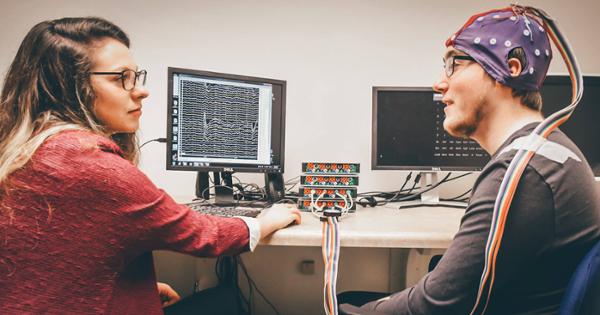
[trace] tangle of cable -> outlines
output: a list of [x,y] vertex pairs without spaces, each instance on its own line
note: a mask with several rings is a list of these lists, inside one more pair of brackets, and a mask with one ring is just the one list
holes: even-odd
[[311,191],[311,201],[310,208],[313,215],[323,222],[322,233],[322,252],[325,270],[324,271],[324,285],[323,289],[324,299],[324,307],[326,315],[338,315],[337,293],[336,286],[338,273],[340,250],[339,223],[338,218],[348,214],[354,205],[353,199],[348,191],[345,196],[336,191],[336,195],[344,201],[343,207],[337,204],[333,207],[337,210],[326,212],[323,210],[327,205],[319,200],[325,195],[325,190],[315,199],[316,191]]
[[338,221],[337,217],[328,217],[323,223],[322,253],[325,267],[324,280],[324,307],[326,315],[338,315],[338,306],[336,292],[336,287],[339,262],[340,246],[340,242],[338,230]]

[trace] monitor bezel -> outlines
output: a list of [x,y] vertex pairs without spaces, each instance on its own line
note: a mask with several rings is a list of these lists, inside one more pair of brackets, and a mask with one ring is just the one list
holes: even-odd
[[[571,80],[569,74],[563,73],[551,73],[546,76],[544,80],[543,84],[554,84],[554,85],[558,84],[571,83]],[[584,85],[589,84],[593,85],[600,86],[600,74],[583,74]],[[565,106],[567,105],[569,104],[565,104]],[[585,88],[584,91],[585,94]]]
[[395,91],[418,92],[431,92],[433,96],[436,92],[430,87],[421,87],[377,86],[372,86],[372,123],[371,154],[371,170],[391,170],[414,171],[458,171],[462,172],[477,171],[481,171],[485,165],[480,167],[444,166],[429,166],[407,165],[400,166],[378,165],[377,162],[377,154],[378,150],[377,143],[377,107],[378,103],[377,98],[379,91]]
[[[571,84],[571,79],[568,73],[549,73],[544,80],[544,84],[558,85],[565,84]],[[583,78],[584,90],[583,92],[585,96],[585,85],[592,85],[600,87],[600,74],[582,74]],[[600,182],[600,173],[594,173],[594,178],[595,176],[596,181]],[[570,104],[564,104],[564,108],[565,107]]]
[[[168,67],[167,76],[168,87],[167,92],[167,112],[166,116],[167,122],[167,136],[166,165],[166,170],[209,172],[233,172],[264,173],[284,173],[285,157],[286,101],[286,92],[287,82],[283,80],[250,76],[225,73],[194,69],[173,67]],[[194,75],[212,78],[217,78],[249,83],[265,83],[281,86],[281,99],[280,136],[279,147],[280,145],[280,162],[277,164],[270,164],[269,167],[262,168],[257,164],[251,164],[247,166],[237,164],[229,166],[222,165],[216,166],[172,166],[172,159],[171,150],[173,142],[171,106],[173,91],[173,74],[185,74]],[[279,168],[273,168],[270,166],[279,166]]]

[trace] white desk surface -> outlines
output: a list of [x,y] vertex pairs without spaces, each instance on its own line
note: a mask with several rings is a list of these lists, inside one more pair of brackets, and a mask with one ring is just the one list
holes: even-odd
[[[464,209],[436,207],[423,207],[399,209],[392,204],[373,208],[358,206],[356,213],[349,214],[340,220],[339,227],[341,246],[348,247],[412,248],[447,248],[458,230],[461,218],[464,213]],[[285,228],[262,240],[259,245],[301,246],[321,246],[322,238],[322,223],[310,213],[302,213],[302,224]]]
[[[420,207],[404,209],[397,209],[397,205],[393,204],[373,208],[358,206],[356,212],[343,217],[340,221],[339,228],[341,246],[346,247],[412,248],[432,249],[437,248],[447,248],[458,230],[461,218],[464,213],[464,209],[437,207]],[[322,223],[309,212],[302,212],[302,225],[294,225],[278,231],[260,241],[259,246],[321,246],[322,238]],[[188,202],[193,198],[187,197],[175,197],[178,202]]]

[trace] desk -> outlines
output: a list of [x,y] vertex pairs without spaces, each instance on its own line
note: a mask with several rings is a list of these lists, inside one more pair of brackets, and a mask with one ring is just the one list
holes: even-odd
[[[401,248],[436,249],[444,249],[449,246],[459,227],[461,217],[464,213],[464,209],[425,206],[398,210],[397,205],[389,204],[384,206],[372,207],[357,206],[356,212],[343,217],[340,221],[339,228],[341,247]],[[322,223],[311,212],[302,212],[302,224],[288,227],[277,231],[270,236],[262,239],[258,245],[262,246],[321,246],[322,236]],[[188,202],[193,199],[188,196],[176,196],[175,200],[180,203]]]
[[[426,273],[431,255],[443,253],[442,249],[448,248],[458,230],[465,209],[437,207],[420,207],[397,210],[397,205],[392,204],[373,208],[358,206],[357,211],[342,218],[339,225],[340,246],[347,247],[369,248],[368,251],[346,248],[340,263],[341,268],[340,276],[343,280],[340,291],[359,289],[364,290],[393,292],[402,290],[407,286],[413,285]],[[302,212],[302,224],[279,230],[259,243],[259,251],[261,246],[269,246],[272,251],[274,246],[311,246],[321,246],[322,238],[322,223],[312,213]],[[316,289],[321,285],[321,281],[304,279],[305,285]],[[296,305],[290,309],[305,309],[309,306]],[[366,265],[370,266],[367,278],[363,275]],[[295,262],[288,262],[288,270],[292,269]],[[269,274],[280,274],[276,272],[261,270]],[[387,256],[381,249],[390,249]],[[350,279],[342,275],[354,275]],[[280,264],[286,262],[280,258]],[[267,277],[260,281],[269,281]],[[380,248],[379,253],[374,248]],[[381,263],[387,259],[387,264]],[[288,255],[294,254],[288,251]],[[272,255],[274,260],[276,255]]]
[[[374,208],[358,206],[356,213],[351,213],[340,220],[339,229],[341,246],[346,247],[404,248],[447,248],[458,230],[461,218],[464,213],[463,209],[437,207],[421,207],[398,210],[393,204]],[[269,237],[262,240],[259,245],[290,246],[321,246],[322,234],[322,223],[310,213],[302,213],[302,224],[279,230]]]

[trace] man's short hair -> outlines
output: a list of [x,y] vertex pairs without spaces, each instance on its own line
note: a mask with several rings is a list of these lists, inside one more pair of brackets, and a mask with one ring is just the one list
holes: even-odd
[[[542,107],[542,97],[540,91],[531,91],[513,88],[512,89],[512,97],[518,97],[521,99],[521,103],[526,106],[537,111],[541,111]],[[509,51],[508,59],[514,58],[518,59],[521,63],[522,69],[527,69],[527,59],[525,55],[525,52],[522,48],[518,47]]]

